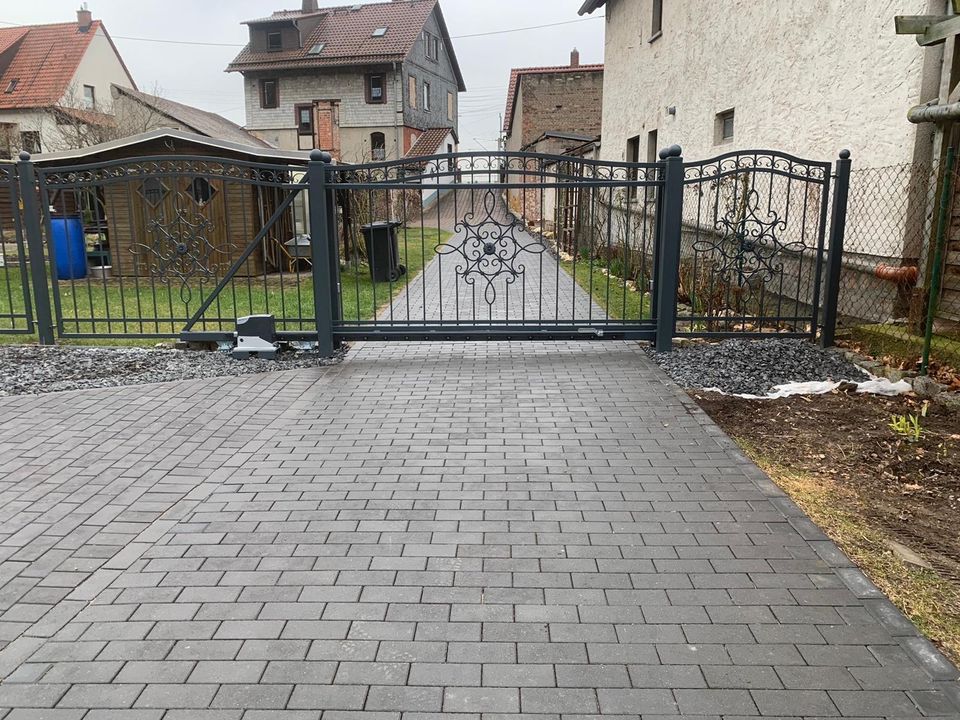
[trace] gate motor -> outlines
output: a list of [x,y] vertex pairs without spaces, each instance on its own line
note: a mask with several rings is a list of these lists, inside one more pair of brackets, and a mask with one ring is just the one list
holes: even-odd
[[274,315],[254,315],[237,319],[236,345],[231,354],[236,359],[261,358],[266,359],[276,359],[278,347]]

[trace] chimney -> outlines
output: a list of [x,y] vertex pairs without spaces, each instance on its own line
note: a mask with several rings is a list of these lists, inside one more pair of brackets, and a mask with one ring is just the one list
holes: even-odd
[[77,11],[77,19],[79,30],[85,33],[90,29],[93,20],[92,13],[88,8],[87,3],[83,3]]
[[318,5],[317,0],[303,0],[302,5],[302,12],[307,13],[312,12],[316,12],[318,9]]
[[580,67],[580,54],[577,48],[574,48],[570,55],[570,67],[575,68]]

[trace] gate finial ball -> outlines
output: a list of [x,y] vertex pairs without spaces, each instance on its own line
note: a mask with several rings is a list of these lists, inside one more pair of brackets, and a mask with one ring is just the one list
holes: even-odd
[[844,149],[840,151],[839,156],[840,158],[845,160],[850,158],[851,157],[851,153],[849,149]]
[[19,153],[19,161],[27,162],[31,160],[31,154],[24,150]]
[[659,156],[661,160],[665,160],[671,157],[679,157],[682,155],[682,151],[681,146],[675,144],[668,147],[664,148],[659,152]]
[[317,149],[313,149],[310,153],[309,157],[311,161],[328,163],[329,164],[332,160],[332,156],[330,153]]

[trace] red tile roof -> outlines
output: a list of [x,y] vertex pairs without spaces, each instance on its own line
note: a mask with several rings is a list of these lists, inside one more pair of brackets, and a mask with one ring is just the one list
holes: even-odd
[[437,154],[440,150],[445,139],[452,134],[456,141],[456,133],[453,127],[441,127],[424,130],[417,140],[404,157],[411,158],[422,157]]
[[[267,71],[274,70],[353,65],[370,65],[403,61],[416,43],[430,15],[436,11],[461,91],[465,89],[462,77],[437,0],[405,0],[324,8],[316,12],[280,11],[268,17],[247,21],[250,26],[271,23],[296,23],[302,20],[307,24],[318,23],[302,43],[302,47],[280,51],[255,51],[249,43],[227,68],[227,72]],[[386,35],[373,38],[373,30],[387,27]],[[322,44],[323,50],[313,55],[309,50]]]
[[[44,108],[54,106],[63,98],[90,43],[101,28],[111,45],[113,44],[100,20],[94,20],[87,32],[81,32],[77,22],[5,28],[0,29],[0,52],[9,51],[12,57],[0,65],[0,109]],[[17,84],[12,92],[5,92],[15,79]]]
[[590,65],[541,67],[517,68],[512,69],[509,86],[504,121],[504,130],[507,135],[511,134],[512,127],[514,107],[519,86],[522,76],[526,75],[589,72],[601,72],[605,69],[603,64],[588,64]]

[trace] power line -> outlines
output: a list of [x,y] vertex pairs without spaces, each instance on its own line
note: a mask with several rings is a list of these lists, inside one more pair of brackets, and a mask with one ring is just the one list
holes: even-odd
[[547,24],[510,29],[463,35],[451,36],[451,39],[462,39],[520,32],[531,30],[541,29],[573,24],[587,22],[604,18],[604,14],[580,19]]
[[[162,38],[152,38],[117,35],[110,35],[115,39],[131,41],[178,45],[195,46],[242,48],[246,46],[246,43],[223,43],[204,41],[177,40]],[[586,22],[603,18],[605,16],[601,15],[582,19],[546,24],[463,35],[451,36],[451,39],[464,39],[514,33]],[[23,23],[16,23],[5,21],[0,21],[0,25],[16,27],[23,27]]]

